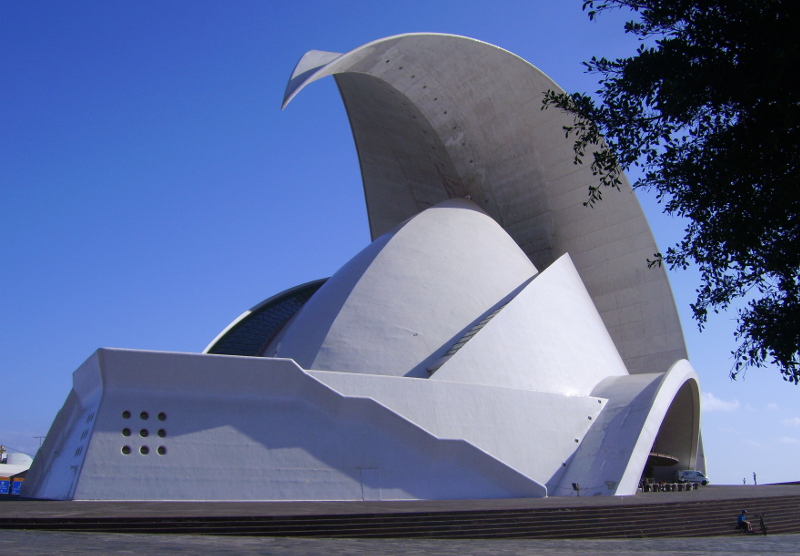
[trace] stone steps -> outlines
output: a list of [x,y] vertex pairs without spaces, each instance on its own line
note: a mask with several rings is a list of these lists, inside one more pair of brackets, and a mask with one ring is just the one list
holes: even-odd
[[755,531],[760,532],[757,515],[764,514],[770,534],[800,533],[800,495],[727,500],[681,501],[662,503],[506,510],[458,511],[302,516],[159,517],[57,518],[0,518],[0,528],[149,533],[371,538],[576,538],[674,537],[729,535],[743,534],[734,529],[736,517],[743,507],[747,509]]

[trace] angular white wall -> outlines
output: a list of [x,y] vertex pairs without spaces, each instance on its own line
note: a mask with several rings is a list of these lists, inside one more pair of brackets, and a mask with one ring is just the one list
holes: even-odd
[[537,497],[545,495],[546,488],[461,439],[441,439],[368,397],[346,396],[332,390],[288,360],[100,349],[75,374],[75,384],[90,385],[94,396],[71,398],[58,417],[64,426],[54,425],[24,484],[23,497],[86,500],[327,500]]

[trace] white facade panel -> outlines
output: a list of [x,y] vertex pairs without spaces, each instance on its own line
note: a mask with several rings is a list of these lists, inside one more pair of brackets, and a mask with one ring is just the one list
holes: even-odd
[[[72,448],[72,439],[84,425],[73,420],[60,430],[51,430],[41,458],[35,459],[30,481],[25,481],[23,496],[37,498],[94,500],[361,500],[365,494],[389,499],[491,498],[545,496],[546,488],[463,440],[439,438],[369,398],[341,395],[318,381],[289,360],[100,349],[90,364],[99,366],[97,390],[102,399],[83,465],[75,475],[69,473],[72,462],[51,456],[65,446]],[[378,470],[364,475],[362,469]]]
[[313,371],[308,371],[311,375],[342,394],[372,398],[440,438],[463,439],[525,475],[548,487],[548,492],[558,484],[560,477],[580,442],[604,407],[605,399],[588,396],[566,395],[476,384],[452,383],[431,380]]

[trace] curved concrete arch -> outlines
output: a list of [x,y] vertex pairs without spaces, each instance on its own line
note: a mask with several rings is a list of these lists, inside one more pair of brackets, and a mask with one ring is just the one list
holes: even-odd
[[700,397],[699,378],[688,360],[678,360],[663,376],[644,423],[639,437],[619,487],[634,494],[644,470],[651,449],[664,428],[676,424],[670,420],[671,415],[682,421],[681,426],[674,432],[684,437],[679,439],[681,446],[675,455],[681,456],[681,469],[696,469],[700,439]]
[[358,152],[372,236],[378,237],[402,221],[443,200],[455,197],[469,197],[507,231],[539,270],[545,268],[568,251],[631,373],[664,372],[674,361],[687,357],[678,315],[664,269],[647,269],[645,260],[658,251],[645,217],[626,180],[619,192],[606,192],[609,199],[590,209],[583,206],[589,185],[597,182],[588,165],[573,165],[572,142],[564,137],[563,126],[572,124],[571,117],[555,109],[541,111],[543,92],[559,87],[538,69],[510,52],[474,39],[443,34],[407,34],[377,40],[343,54],[312,51],[301,58],[286,88],[284,107],[306,84],[333,74],[345,104]]
[[553,489],[552,495],[575,495],[572,483],[581,485],[581,495],[607,494],[626,495],[635,494],[653,444],[671,414],[683,421],[681,429],[681,469],[694,469],[697,461],[700,438],[700,394],[698,377],[688,360],[679,360],[665,373],[608,377],[592,391],[592,396],[607,400],[605,407],[581,442],[557,488]]

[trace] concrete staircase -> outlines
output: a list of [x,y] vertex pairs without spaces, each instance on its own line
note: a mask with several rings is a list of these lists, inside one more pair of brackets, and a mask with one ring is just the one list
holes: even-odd
[[[800,533],[800,495],[759,498],[658,502],[601,505],[503,510],[447,511],[359,514],[287,516],[250,515],[206,517],[94,517],[0,517],[0,528],[116,532],[313,537],[390,538],[598,538],[711,536],[744,534],[734,530],[736,517],[743,508],[747,509],[755,531],[759,534],[758,514],[764,514],[769,534]],[[37,502],[10,502],[21,507]]]

